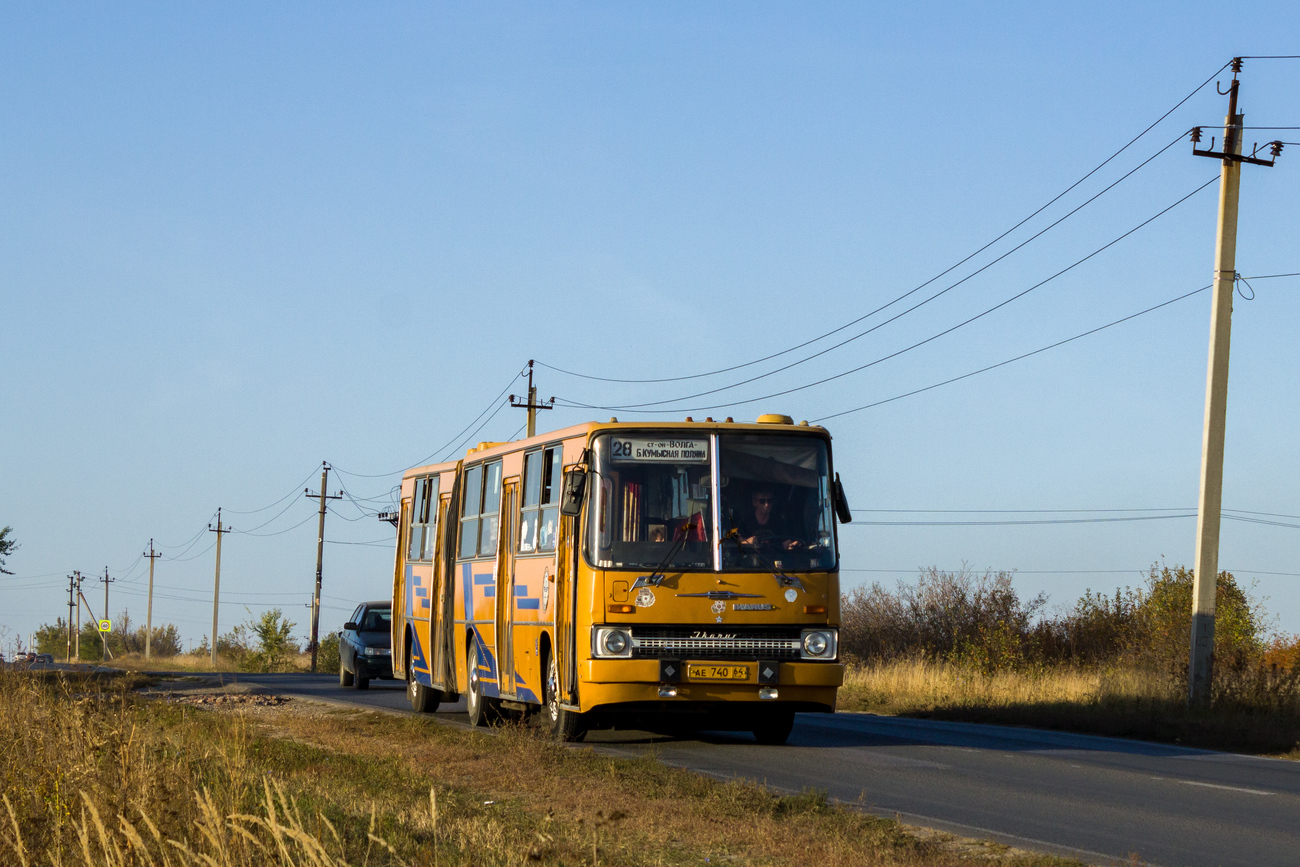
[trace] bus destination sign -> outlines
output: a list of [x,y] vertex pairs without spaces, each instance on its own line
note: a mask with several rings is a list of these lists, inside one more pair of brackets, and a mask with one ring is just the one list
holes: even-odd
[[616,461],[687,463],[708,463],[708,439],[655,439],[644,437],[619,437],[611,440],[611,458]]

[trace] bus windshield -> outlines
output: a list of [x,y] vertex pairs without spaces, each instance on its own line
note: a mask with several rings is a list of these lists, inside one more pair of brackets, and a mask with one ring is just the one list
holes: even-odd
[[836,561],[832,526],[833,516],[825,440],[816,437],[780,435],[723,435],[719,437],[721,501],[722,566],[728,568],[799,570],[831,569]]
[[609,568],[712,568],[712,524],[711,447],[708,435],[660,436],[649,434],[622,434],[599,436],[594,443],[594,502],[589,510],[588,557],[594,565]]
[[[601,435],[593,441],[593,497],[588,510],[587,555],[594,566],[621,569],[715,569],[715,551],[721,568],[734,571],[831,569],[836,565],[827,448],[821,437],[777,434],[709,434],[649,432]],[[715,463],[719,489],[714,489]]]

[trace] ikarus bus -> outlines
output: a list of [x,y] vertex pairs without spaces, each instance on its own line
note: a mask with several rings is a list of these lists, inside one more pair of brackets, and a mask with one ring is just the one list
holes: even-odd
[[471,722],[483,726],[503,714],[532,715],[561,739],[580,739],[589,729],[618,725],[654,730],[688,727],[750,731],[763,744],[786,741],[796,712],[833,712],[843,673],[838,647],[840,599],[836,521],[851,517],[832,459],[831,438],[826,428],[766,414],[755,422],[587,423],[509,443],[481,443],[458,461],[414,468],[404,473],[393,588],[392,649],[395,676],[406,679],[412,708],[427,712],[464,694]]

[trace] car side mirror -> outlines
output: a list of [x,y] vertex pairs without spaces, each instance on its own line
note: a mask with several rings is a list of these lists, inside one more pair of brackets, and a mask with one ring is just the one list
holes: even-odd
[[343,629],[346,631],[358,631],[358,624],[354,622],[349,621],[344,624]]
[[585,471],[574,469],[565,471],[560,504],[560,513],[565,516],[576,517],[580,515],[585,494],[587,475]]
[[852,520],[852,512],[848,503],[841,480],[838,473],[836,473],[833,489],[834,505],[835,511],[838,518],[841,523],[850,523]]

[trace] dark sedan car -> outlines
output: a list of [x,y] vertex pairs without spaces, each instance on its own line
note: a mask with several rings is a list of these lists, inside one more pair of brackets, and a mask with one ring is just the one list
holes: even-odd
[[390,643],[391,602],[385,600],[364,603],[359,606],[340,633],[339,651],[340,659],[340,684],[366,690],[372,678],[392,679],[392,669]]

